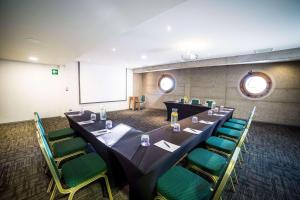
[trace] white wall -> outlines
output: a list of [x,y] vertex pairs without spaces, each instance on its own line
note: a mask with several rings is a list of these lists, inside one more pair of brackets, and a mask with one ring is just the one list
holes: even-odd
[[0,60],[0,123],[33,119],[33,111],[39,111],[42,116],[45,117],[57,116],[61,113],[62,109],[60,101],[62,94],[61,86],[62,80],[61,74],[54,76],[51,71],[52,67],[45,65],[6,61]]
[[[100,110],[100,104],[93,104],[79,105],[78,86],[78,74],[77,63],[73,62],[59,68],[59,75],[54,76],[51,72],[52,66],[46,65],[12,61],[0,60],[0,123],[20,121],[33,119],[33,112],[36,111],[40,113],[41,117],[46,117],[63,116],[63,113],[71,109],[74,110],[78,110],[82,107],[97,112]],[[108,111],[128,109],[128,101],[123,101],[119,102],[104,103]],[[133,75],[131,70],[128,70],[127,77],[127,94],[128,96],[132,95],[132,87]],[[69,91],[65,91],[67,87]],[[107,84],[108,88],[110,83]]]

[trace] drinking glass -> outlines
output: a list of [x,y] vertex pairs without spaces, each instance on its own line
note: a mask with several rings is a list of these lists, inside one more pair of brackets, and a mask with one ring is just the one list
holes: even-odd
[[141,146],[146,146],[144,147],[150,146],[150,140],[149,135],[145,134],[144,133],[141,137]]
[[224,106],[222,104],[220,107],[220,111],[224,111]]
[[92,113],[90,117],[91,120],[94,121],[96,120],[96,114],[94,113]]
[[110,120],[106,120],[106,129],[111,129],[112,127],[112,121]]
[[173,131],[176,132],[180,132],[180,124],[179,123],[175,123],[173,126]]
[[106,120],[107,118],[106,110],[105,106],[101,106],[100,111],[100,120]]
[[193,116],[192,119],[192,123],[198,123],[198,117],[197,116]]
[[208,115],[212,115],[213,113],[213,111],[212,110],[208,110]]
[[173,126],[176,122],[177,124],[178,118],[178,109],[176,108],[172,108],[171,119],[171,126]]
[[219,112],[219,108],[217,107],[215,107],[214,110],[214,112]]
[[84,113],[84,108],[81,108],[80,110],[80,114],[83,115]]

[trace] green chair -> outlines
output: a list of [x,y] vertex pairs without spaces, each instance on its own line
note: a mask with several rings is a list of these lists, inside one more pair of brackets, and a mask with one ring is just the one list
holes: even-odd
[[200,99],[195,99],[195,98],[191,100],[191,104],[194,105],[199,105],[201,103]]
[[211,179],[215,184],[224,171],[227,165],[227,159],[224,157],[218,154],[203,148],[197,148],[188,154],[187,158],[188,164],[188,168],[195,170],[200,173],[205,175]]
[[[74,138],[58,142],[52,144],[52,149],[54,154],[55,160],[59,167],[60,162],[64,160],[81,154],[86,154],[85,149],[87,145],[87,144],[81,137],[78,137]],[[45,139],[48,143],[47,138],[45,132],[42,125],[41,126],[40,122],[37,122],[36,127],[37,125],[38,134],[39,132],[41,138],[45,138]]]
[[238,124],[245,126],[247,125],[251,117],[252,118],[253,118],[256,108],[256,106],[253,107],[255,108],[253,108],[249,117],[248,120],[239,119],[237,118],[232,118],[227,121],[230,122]]
[[[51,144],[57,142],[61,141],[75,137],[75,133],[73,129],[69,128],[64,128],[59,130],[48,132],[47,134],[47,138],[48,140]],[[43,125],[42,121],[37,112],[34,112],[34,118],[36,122],[40,122],[41,125],[43,126]]]
[[217,130],[218,137],[222,137],[226,139],[237,141],[239,140],[243,132],[244,131],[239,131],[237,130],[224,127],[222,127]]
[[234,142],[230,140],[214,136],[210,136],[205,142],[205,144],[208,150],[210,150],[225,156],[228,157],[230,157],[233,151],[234,151],[237,144]]
[[158,179],[157,186],[157,190],[158,196],[154,199],[175,200],[207,200],[211,198],[212,192],[212,185],[206,180],[194,173],[180,166],[175,166],[170,169]]
[[45,159],[49,168],[55,184],[54,188],[51,195],[50,200],[54,200],[57,190],[62,194],[69,194],[68,200],[72,200],[75,193],[80,189],[97,180],[102,178],[105,180],[106,186],[110,200],[113,200],[108,179],[106,175],[107,169],[106,163],[103,160],[98,154],[94,153],[90,153],[76,158],[63,164],[61,170],[57,168],[53,155],[47,142],[45,138],[43,136],[39,138],[40,142],[39,143],[43,153]]
[[180,100],[180,103],[184,103],[184,98],[180,98],[179,102]]
[[227,121],[230,122],[238,124],[245,126],[247,124],[247,120],[245,120],[234,118],[232,118]]
[[215,101],[213,100],[206,100],[206,103],[209,108],[213,108],[213,106],[215,103]]
[[[188,170],[180,166],[175,166],[170,169],[158,179],[157,188],[158,197],[157,195],[154,200],[196,200],[208,199],[217,200],[221,199],[222,193],[229,179],[232,186],[233,191],[235,191],[235,187],[231,175],[233,171],[237,181],[237,177],[234,168],[239,156],[240,152],[240,148],[238,146],[234,151],[230,160],[226,161],[227,165],[224,168],[222,160],[222,165],[217,168],[223,168],[218,184],[212,185],[207,181],[199,176]],[[207,160],[207,162],[210,162],[209,157],[207,157],[202,160]]]
[[243,125],[238,124],[230,122],[225,122],[223,125],[223,127],[225,127],[237,130],[239,131],[243,131],[246,127]]

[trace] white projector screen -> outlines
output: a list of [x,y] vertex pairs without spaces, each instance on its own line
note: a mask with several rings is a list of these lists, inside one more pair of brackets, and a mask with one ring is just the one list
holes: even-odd
[[78,62],[79,89],[79,100],[80,104],[97,103],[105,102],[126,101],[127,99],[127,69],[119,67],[106,67],[95,64],[84,62]]

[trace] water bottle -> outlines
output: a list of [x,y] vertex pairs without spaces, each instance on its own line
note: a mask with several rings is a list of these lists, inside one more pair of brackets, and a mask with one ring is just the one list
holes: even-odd
[[176,124],[178,120],[178,111],[177,113],[178,109],[174,108],[172,108],[171,119],[171,126],[174,126],[175,122]]
[[103,105],[100,110],[100,120],[106,120],[107,118],[106,109]]

